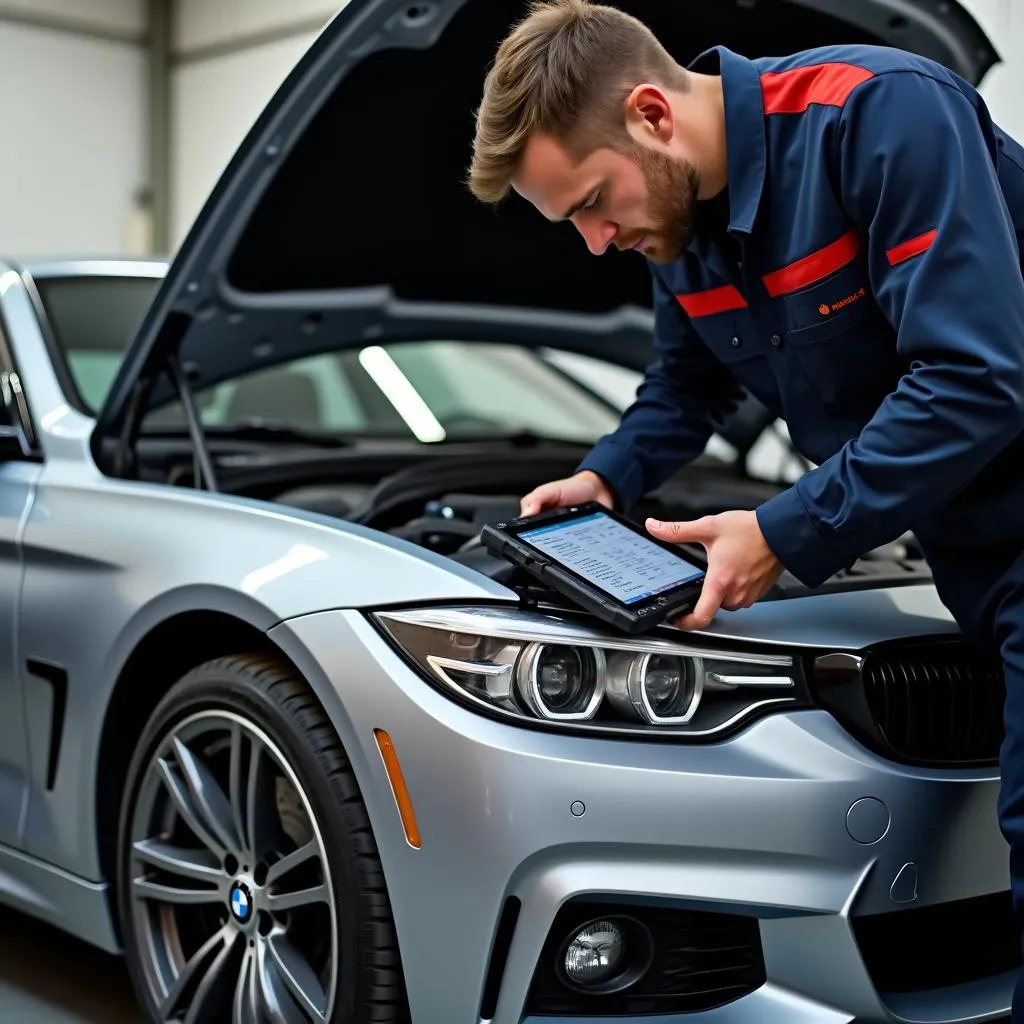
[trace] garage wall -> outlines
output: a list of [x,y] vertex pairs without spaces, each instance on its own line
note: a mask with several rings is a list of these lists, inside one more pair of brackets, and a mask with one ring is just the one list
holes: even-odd
[[219,176],[256,117],[323,26],[343,5],[343,0],[290,0],[286,5],[276,0],[178,0],[172,41],[170,234],[172,245],[178,246]]
[[[87,252],[119,253],[131,248],[135,193],[146,180],[146,65],[143,44],[145,9],[144,0],[0,0],[0,96],[5,97],[0,168],[0,255],[31,256]],[[68,22],[63,29],[47,25],[54,18]]]
[[1024,141],[1024,103],[1022,99],[1024,84],[1024,6],[1016,0],[961,0],[962,5],[973,15],[994,45],[1002,60],[990,71],[983,82],[980,90],[998,123],[1015,138]]

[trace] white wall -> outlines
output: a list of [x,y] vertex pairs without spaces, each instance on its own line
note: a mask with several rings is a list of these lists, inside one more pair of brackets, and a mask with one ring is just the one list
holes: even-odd
[[[126,251],[136,189],[146,181],[146,67],[144,51],[138,40],[144,28],[143,0],[0,0],[0,96],[5,97],[0,168],[0,254],[14,257],[77,253],[118,253]],[[65,16],[85,28],[93,27],[125,37],[122,42],[41,27],[30,22],[45,15]]]
[[175,39],[175,46],[183,51],[188,52],[214,44],[234,41],[260,33],[275,32],[310,23],[322,25],[344,4],[344,0],[217,0],[177,0]]
[[145,24],[145,6],[142,0],[4,0],[0,5],[0,12],[13,14],[42,15],[53,15],[78,22],[87,27],[91,26],[112,29],[119,32],[141,34]]
[[173,41],[174,58],[171,90],[171,246],[178,246],[231,156],[266,103],[322,27],[343,5],[343,0],[291,0],[286,4],[273,0],[178,0]]
[[1000,55],[1001,61],[988,74],[979,89],[998,124],[1018,140],[1024,142],[1024,5],[1018,0],[960,0],[961,4],[973,15]]
[[171,159],[170,234],[172,249],[180,243],[223,170],[254,121],[282,81],[308,46],[313,36],[300,36],[177,67],[172,74],[170,154]]

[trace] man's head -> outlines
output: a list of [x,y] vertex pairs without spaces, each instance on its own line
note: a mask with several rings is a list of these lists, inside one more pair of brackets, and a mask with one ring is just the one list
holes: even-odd
[[593,253],[602,253],[612,244],[621,249],[638,248],[656,263],[676,260],[689,242],[696,200],[705,186],[703,170],[716,130],[705,100],[704,79],[679,66],[647,27],[622,11],[583,0],[535,0],[528,14],[501,43],[486,81],[477,120],[469,184],[474,195],[483,202],[498,203],[513,189],[552,220],[572,219]]

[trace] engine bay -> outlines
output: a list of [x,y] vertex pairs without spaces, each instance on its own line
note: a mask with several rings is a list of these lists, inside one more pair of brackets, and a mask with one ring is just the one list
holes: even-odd
[[[210,444],[221,490],[323,515],[378,530],[473,567],[508,585],[527,584],[519,570],[487,553],[477,539],[484,524],[518,515],[520,496],[544,482],[570,475],[586,453],[584,447],[569,443],[465,443],[426,447],[404,441],[372,441],[341,448],[318,449],[259,445],[222,444],[215,441]],[[628,514],[637,522],[651,516],[666,521],[690,520],[734,509],[754,509],[786,485],[752,478],[717,456],[703,456],[639,502]],[[818,588],[832,592],[930,582],[931,573],[913,537],[908,535],[861,558]],[[146,442],[143,476],[179,486],[195,487],[196,467],[180,446]],[[807,594],[807,588],[787,573],[767,598],[776,599]],[[685,554],[698,564],[704,564],[705,551],[699,545]]]

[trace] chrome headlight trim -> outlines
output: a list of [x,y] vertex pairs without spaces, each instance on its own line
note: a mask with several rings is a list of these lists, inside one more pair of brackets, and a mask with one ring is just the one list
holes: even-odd
[[593,718],[605,696],[605,683],[606,661],[603,651],[596,648],[583,648],[590,656],[592,663],[589,667],[593,672],[592,691],[584,710],[577,712],[560,713],[552,710],[546,705],[540,690],[540,682],[538,676],[538,665],[545,648],[564,645],[533,642],[522,652],[516,674],[518,691],[532,712],[540,718],[551,721],[586,721]]
[[[564,618],[543,613],[502,608],[470,608],[454,606],[449,607],[381,611],[374,614],[378,620],[451,630],[458,633],[471,633],[481,636],[538,643],[600,646],[607,650],[624,650],[630,652],[704,657],[722,660],[722,651],[659,638],[622,636],[604,632]],[[788,655],[729,651],[729,661],[792,669],[794,659]]]
[[[573,620],[531,610],[490,607],[436,607],[382,610],[369,616],[398,651],[444,694],[480,712],[523,726],[554,727],[592,735],[710,741],[771,710],[811,706],[797,662],[788,653],[720,649],[657,637],[631,637],[607,633]],[[538,689],[536,662],[544,648],[571,645],[593,658],[594,686],[586,707],[560,712],[545,708]],[[643,669],[658,655],[682,659],[689,669],[691,690],[682,709],[660,714],[643,691]]]
[[650,652],[633,655],[623,652],[610,661],[607,691],[612,702],[623,708],[629,707],[644,721],[652,725],[684,725],[691,721],[698,709],[703,695],[705,674],[702,658],[691,655],[677,659],[685,664],[688,660],[692,666],[692,693],[682,713],[674,715],[661,715],[652,706],[646,684],[646,673],[653,658],[667,656]]

